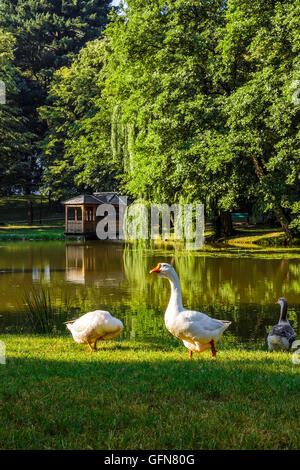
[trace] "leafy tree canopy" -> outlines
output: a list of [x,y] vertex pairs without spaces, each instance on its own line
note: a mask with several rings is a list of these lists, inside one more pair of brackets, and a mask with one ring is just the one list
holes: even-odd
[[206,203],[206,211],[218,227],[226,214],[240,207],[248,207],[259,213],[271,213],[282,226],[289,240],[293,230],[299,228],[299,97],[296,89],[299,84],[299,1],[283,0],[204,0],[200,2],[195,0],[129,0],[119,14],[113,13],[103,39],[88,43],[71,66],[59,69],[51,86],[49,103],[40,110],[50,127],[45,144],[45,175],[47,186],[59,194],[71,188],[112,189],[118,186],[134,197],[156,202],[189,202],[198,200]]
[[63,66],[69,65],[87,41],[100,37],[107,22],[111,0],[0,0],[0,27],[3,32],[9,34],[14,46],[13,66],[18,69],[23,79],[16,97],[20,111],[20,115],[26,119],[26,131],[32,135],[31,142],[31,148],[25,151],[23,157],[30,169],[27,173],[27,179],[24,183],[23,192],[31,192],[39,186],[42,170],[40,155],[41,151],[41,142],[44,138],[47,131],[47,121],[41,121],[37,110],[45,104],[48,97],[48,90],[56,70]]

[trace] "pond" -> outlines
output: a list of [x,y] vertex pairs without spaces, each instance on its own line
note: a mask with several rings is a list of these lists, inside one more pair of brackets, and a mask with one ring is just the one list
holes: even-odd
[[[113,243],[96,241],[85,244],[66,244],[62,242],[9,242],[0,244],[0,332],[10,331],[18,322],[22,324],[24,308],[24,291],[30,290],[34,286],[49,286],[53,300],[58,303],[63,296],[68,298],[68,302],[81,313],[99,308],[108,310],[126,324],[121,338],[127,339],[166,338],[170,337],[164,326],[163,315],[168,303],[170,290],[168,281],[148,273],[158,262],[172,262],[180,277],[184,306],[201,311],[217,318],[229,320],[233,322],[226,334],[234,336],[242,341],[256,341],[265,338],[269,328],[277,322],[279,317],[279,306],[274,304],[280,296],[287,297],[289,304],[289,315],[295,329],[299,335],[300,307],[300,254],[288,258],[281,254],[271,257],[255,256],[246,253],[188,252],[173,249],[156,251]],[[69,319],[74,318],[74,312],[70,311]]]

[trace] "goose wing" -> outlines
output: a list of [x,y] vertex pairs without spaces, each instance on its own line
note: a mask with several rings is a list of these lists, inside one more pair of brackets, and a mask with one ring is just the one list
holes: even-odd
[[290,324],[276,324],[278,325],[273,326],[269,333],[268,337],[273,336],[277,336],[279,337],[286,338],[289,342],[291,346],[292,342],[296,339],[296,334],[294,330],[291,326]]
[[229,326],[231,322],[226,322],[212,318],[205,314],[200,312],[192,311],[185,310],[179,315],[177,320],[178,326],[180,330],[180,337],[188,339],[197,340],[201,340],[208,341],[218,336]]
[[107,315],[111,317],[110,313],[106,311],[97,310],[95,311],[86,313],[74,321],[67,324],[67,326],[70,325],[70,329],[74,332],[78,334],[88,334],[89,332],[96,331],[100,333],[107,317]]

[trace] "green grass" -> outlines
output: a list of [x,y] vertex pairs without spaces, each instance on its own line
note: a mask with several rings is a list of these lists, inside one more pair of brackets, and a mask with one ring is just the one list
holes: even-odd
[[64,225],[59,226],[34,226],[28,227],[22,226],[18,227],[16,226],[0,227],[0,240],[6,241],[13,240],[15,241],[20,240],[32,240],[36,241],[41,240],[65,240],[64,233],[65,230]]
[[[240,247],[258,248],[263,247],[270,247],[281,248],[285,246],[284,241],[284,233],[282,229],[277,227],[277,228],[266,226],[260,226],[262,225],[255,226],[248,225],[244,226],[235,226],[236,234],[232,237],[228,238],[226,241],[228,245]],[[299,238],[294,238],[289,246],[292,247],[300,247],[300,242]]]
[[300,365],[293,365],[291,355],[286,353],[268,353],[262,350],[244,349],[222,340],[216,360],[212,360],[208,351],[189,360],[187,350],[178,342],[163,343],[114,341],[103,343],[98,353],[90,353],[85,346],[77,345],[69,336],[1,335],[7,347],[7,365],[0,365],[0,448],[5,449],[229,449],[299,449],[299,423],[297,419],[300,405],[299,388]]
[[[22,196],[0,197],[0,240],[6,241],[13,240],[64,240],[64,213],[63,208],[55,209],[49,207],[48,200],[39,196],[32,195],[30,196]],[[33,225],[28,226],[28,202],[32,201],[33,211]],[[42,219],[40,225],[40,214]]]
[[[294,252],[299,254],[300,242],[300,238],[294,238],[287,247],[284,243],[284,233],[280,228],[258,225],[258,226],[234,224],[235,233],[232,237],[225,238],[217,242],[212,239],[214,233],[209,222],[204,232],[205,244],[202,249],[193,251],[193,254],[197,253],[206,252],[216,253],[220,252],[237,253],[244,251],[261,254],[284,253],[288,254]],[[164,251],[177,249],[175,250],[185,251],[185,242],[181,240],[174,241],[172,229],[170,239],[164,240],[161,238],[151,241],[150,246],[148,241],[142,241],[141,244],[146,250],[147,248]],[[129,240],[128,243],[134,245],[137,241]]]
[[283,232],[274,229],[264,232],[258,229],[256,232],[251,231],[243,230],[238,231],[236,236],[229,239],[228,242],[229,245],[236,245],[240,246],[247,245],[271,244],[272,240],[274,240],[274,244],[282,245],[283,240],[284,236]]
[[54,217],[54,214],[49,211],[48,203],[48,199],[37,195],[31,195],[27,196],[20,196],[0,197],[0,222],[8,223],[16,221],[20,221],[24,220],[27,221],[28,215],[28,202],[32,201],[34,219],[36,220],[39,218],[40,210],[42,206],[42,216]]

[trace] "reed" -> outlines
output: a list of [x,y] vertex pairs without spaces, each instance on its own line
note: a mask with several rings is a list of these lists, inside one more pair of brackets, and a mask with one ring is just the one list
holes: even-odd
[[30,290],[24,291],[23,298],[23,302],[25,306],[25,323],[29,328],[31,332],[38,334],[43,334],[56,333],[61,330],[65,330],[63,323],[67,318],[69,313],[72,308],[70,303],[70,299],[66,294],[61,291],[59,295],[54,297],[54,295],[47,286],[40,285],[38,286],[33,286]]

